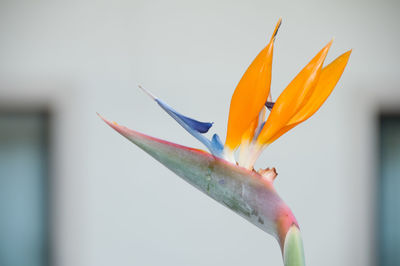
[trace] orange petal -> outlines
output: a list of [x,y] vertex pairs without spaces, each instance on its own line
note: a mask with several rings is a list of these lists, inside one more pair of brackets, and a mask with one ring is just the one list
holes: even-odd
[[239,146],[241,142],[243,134],[248,130],[252,122],[256,120],[268,97],[270,90],[271,74],[272,68],[273,48],[274,40],[281,21],[280,19],[279,21],[269,43],[257,56],[248,68],[244,74],[236,88],[231,100],[228,122],[227,134],[225,146],[226,146],[233,150]]
[[253,138],[254,134],[255,131],[258,125],[258,117],[255,121],[254,119],[250,124],[250,125],[247,130],[243,133],[242,137],[242,141],[247,140],[251,140]]
[[332,62],[327,66],[323,68],[319,79],[316,87],[311,96],[307,102],[300,110],[300,111],[293,116],[285,127],[281,128],[273,137],[268,140],[268,143],[272,143],[282,135],[294,127],[303,122],[313,115],[321,106],[325,101],[333,90],[340,78],[347,64],[351,51],[351,50],[340,56]]
[[333,90],[340,78],[347,64],[351,51],[351,50],[340,56],[332,62],[327,66],[323,68],[318,82],[316,87],[311,96],[305,105],[300,109],[298,113],[291,118],[288,124],[300,123],[306,120],[314,114],[322,105],[326,100]]
[[321,71],[322,65],[333,41],[331,41],[311,60],[291,82],[278,98],[257,140],[258,143],[263,144],[271,143],[270,139],[284,127],[285,127],[288,122],[307,101],[310,97],[317,84]]
[[266,143],[270,144],[271,143],[272,143],[281,136],[288,131],[294,127],[298,124],[300,123],[295,123],[293,124],[287,125],[283,127],[273,136],[269,139],[268,139]]

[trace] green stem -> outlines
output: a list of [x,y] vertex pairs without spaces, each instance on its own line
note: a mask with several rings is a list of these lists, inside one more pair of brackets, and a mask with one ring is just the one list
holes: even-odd
[[287,234],[285,239],[283,251],[283,255],[284,265],[287,266],[303,266],[305,265],[305,261],[301,234],[299,229],[297,226],[293,225],[289,230]]

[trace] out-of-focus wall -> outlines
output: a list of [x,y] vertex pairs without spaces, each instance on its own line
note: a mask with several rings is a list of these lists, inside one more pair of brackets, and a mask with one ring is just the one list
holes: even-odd
[[0,104],[2,108],[46,107],[53,111],[53,171],[52,210],[55,266],[144,265],[282,265],[279,249],[274,239],[188,185],[102,123],[95,112],[145,133],[190,146],[202,147],[135,87],[139,82],[185,114],[215,122],[215,131],[224,136],[231,94],[247,66],[268,40],[278,18],[283,16],[283,23],[276,42],[272,87],[273,96],[277,96],[304,65],[334,36],[335,41],[326,61],[330,61],[350,48],[354,49],[347,69],[333,94],[319,112],[307,122],[285,135],[264,152],[258,163],[259,167],[276,166],[279,174],[276,184],[277,189],[295,212],[302,229],[308,265],[375,265],[375,197],[377,179],[375,166],[376,114],[382,108],[396,108],[400,104],[399,53],[400,4],[396,0],[380,1],[137,1],[2,1],[0,5]]

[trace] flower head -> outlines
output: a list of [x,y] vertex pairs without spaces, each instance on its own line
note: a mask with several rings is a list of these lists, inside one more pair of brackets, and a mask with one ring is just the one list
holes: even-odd
[[[197,188],[257,226],[277,239],[281,247],[285,266],[304,265],[304,257],[299,226],[291,210],[278,195],[273,185],[276,174],[275,168],[258,171],[251,171],[255,162],[262,150],[292,128],[306,120],[318,110],[330,94],[341,76],[348,61],[351,51],[345,53],[323,68],[324,61],[333,41],[331,41],[308,63],[283,91],[274,103],[270,93],[270,87],[272,72],[272,62],[274,42],[282,20],[279,20],[267,46],[261,51],[250,65],[239,82],[232,97],[229,114],[226,140],[224,145],[216,133],[210,140],[205,135],[214,123],[199,121],[181,114],[163,101],[141,87],[154,101],[192,135],[206,146],[211,153],[186,147],[148,136],[111,122],[101,117],[110,126],[171,170]],[[235,157],[235,152],[240,149],[238,161]]]
[[[172,117],[191,134],[205,145],[213,155],[238,164],[246,168],[251,169],[262,151],[266,147],[292,128],[311,117],[321,106],[331,93],[341,76],[348,61],[351,51],[345,52],[328,65],[323,67],[324,61],[332,44],[332,40],[304,67],[282,92],[275,102],[273,102],[270,92],[274,43],[281,23],[281,18],[277,24],[268,44],[263,48],[250,65],[240,80],[232,96],[230,107],[225,145],[222,144],[218,135],[214,134],[211,140],[207,139],[204,135],[211,127],[213,123],[197,121],[181,114],[141,87],[149,95]],[[240,148],[239,157],[236,160],[234,152]],[[270,112],[267,117],[268,109]]]

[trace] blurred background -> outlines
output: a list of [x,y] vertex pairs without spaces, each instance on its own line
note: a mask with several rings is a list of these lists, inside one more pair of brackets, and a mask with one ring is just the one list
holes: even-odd
[[327,63],[349,49],[353,49],[348,66],[335,90],[320,111],[308,121],[287,133],[267,149],[257,162],[257,167],[276,167],[279,174],[275,183],[278,191],[295,213],[302,229],[307,265],[393,265],[400,265],[400,120],[399,34],[400,18],[400,2],[395,0],[347,1],[318,0],[296,1],[85,1],[0,1],[0,266],[189,265],[282,265],[279,247],[273,238],[190,186],[100,121],[95,112],[141,132],[188,146],[203,148],[136,87],[141,84],[183,113],[201,120],[215,122],[212,132],[225,136],[230,98],[237,83],[254,57],[267,43],[279,17],[284,20],[276,41],[273,68],[272,94],[275,99],[295,75],[334,36],[335,40],[327,59]]

